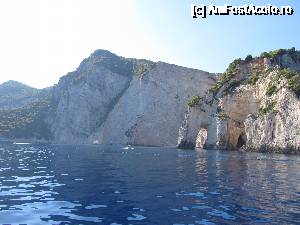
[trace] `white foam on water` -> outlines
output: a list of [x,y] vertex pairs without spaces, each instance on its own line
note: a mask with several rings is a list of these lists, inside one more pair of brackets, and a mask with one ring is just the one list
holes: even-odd
[[140,221],[145,219],[147,218],[142,215],[136,214],[132,214],[133,217],[127,217],[127,220],[130,221]]

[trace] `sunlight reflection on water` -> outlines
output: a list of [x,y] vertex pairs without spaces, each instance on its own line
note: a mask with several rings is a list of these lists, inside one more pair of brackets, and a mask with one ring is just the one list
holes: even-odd
[[124,149],[120,146],[66,146],[44,145],[16,145],[1,143],[0,151],[0,223],[37,225],[50,224],[167,224],[218,224],[223,223],[236,224],[247,223],[293,224],[300,223],[300,156],[270,155],[255,153],[225,152],[217,151],[185,151],[168,148],[144,148]]

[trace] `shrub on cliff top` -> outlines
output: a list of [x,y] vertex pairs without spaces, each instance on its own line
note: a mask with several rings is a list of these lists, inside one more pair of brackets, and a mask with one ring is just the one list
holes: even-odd
[[252,55],[248,55],[245,59],[245,62],[249,62],[253,59]]
[[241,58],[237,58],[239,59],[235,59],[232,63],[230,63],[225,73],[227,74],[231,74],[235,73],[238,65],[242,62]]
[[211,92],[215,93],[219,92],[220,88],[229,81],[236,75],[237,71],[237,66],[243,61],[239,58],[230,63],[229,65],[225,72],[219,77],[218,81],[214,84],[210,90]]
[[144,75],[152,69],[156,64],[156,63],[146,60],[135,60],[135,62],[133,68],[133,74],[138,76],[142,76]]
[[260,55],[261,58],[269,58],[270,57],[269,53],[265,52],[262,52]]
[[[223,86],[228,85],[224,90],[224,95],[229,93],[243,82],[238,83],[232,80],[238,72],[238,66],[242,61],[247,63],[254,59],[251,55],[248,55],[244,61],[239,58],[230,63],[228,67],[225,72],[221,75],[215,84],[211,87],[209,91],[215,94],[217,94]],[[284,54],[288,54],[294,57],[300,57],[294,47],[290,49],[280,49],[268,52],[264,52],[259,56],[263,58],[275,59],[280,56]],[[283,77],[289,80],[295,75],[290,71],[282,71],[282,75],[275,76],[271,83],[270,83],[266,94],[270,96],[275,93],[276,89],[276,83]],[[249,77],[245,82],[252,85],[256,84],[260,77],[264,78],[269,75],[273,68],[269,68],[268,70],[256,72]],[[288,88],[293,91],[299,95],[300,91],[299,84],[299,79],[294,78],[288,82]]]
[[260,57],[263,58],[275,59],[276,58],[283,55],[284,54],[289,54],[293,56],[295,56],[296,52],[296,50],[294,46],[293,48],[287,49],[279,49],[268,52],[265,52],[261,53]]

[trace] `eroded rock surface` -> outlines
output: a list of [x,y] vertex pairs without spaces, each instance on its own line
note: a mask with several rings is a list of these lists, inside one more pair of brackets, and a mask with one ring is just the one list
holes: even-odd
[[[300,52],[293,50],[280,51],[274,58],[260,57],[246,61],[239,60],[234,62],[220,78],[210,91],[200,98],[200,100],[186,111],[185,118],[179,131],[179,135],[178,144],[180,148],[187,147],[201,146],[208,148],[235,150],[241,149],[251,151],[287,152],[292,153],[300,153],[300,102],[299,98],[300,94]],[[202,132],[204,128],[207,132]],[[206,140],[203,145],[204,138]]]
[[178,130],[184,115],[186,103],[193,93],[204,94],[215,81],[216,75],[206,72],[182,67],[161,62],[156,63],[145,60],[128,59],[120,57],[106,51],[97,51],[83,61],[77,70],[63,77],[54,89],[54,98],[57,106],[53,116],[49,120],[54,137],[53,141],[59,143],[82,143],[115,144],[149,145],[154,146],[173,146],[177,145]]

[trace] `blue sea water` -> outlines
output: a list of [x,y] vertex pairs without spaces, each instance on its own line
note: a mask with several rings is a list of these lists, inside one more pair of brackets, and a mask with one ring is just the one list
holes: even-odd
[[295,156],[203,150],[199,151],[185,150],[179,150],[172,148],[152,148],[136,147],[132,149],[124,149],[120,146],[67,146],[32,144],[22,144],[0,143],[0,224],[26,224],[30,225],[59,224],[82,224],[86,225],[103,224],[115,225],[136,224],[180,225],[203,224],[300,224],[300,156]]

